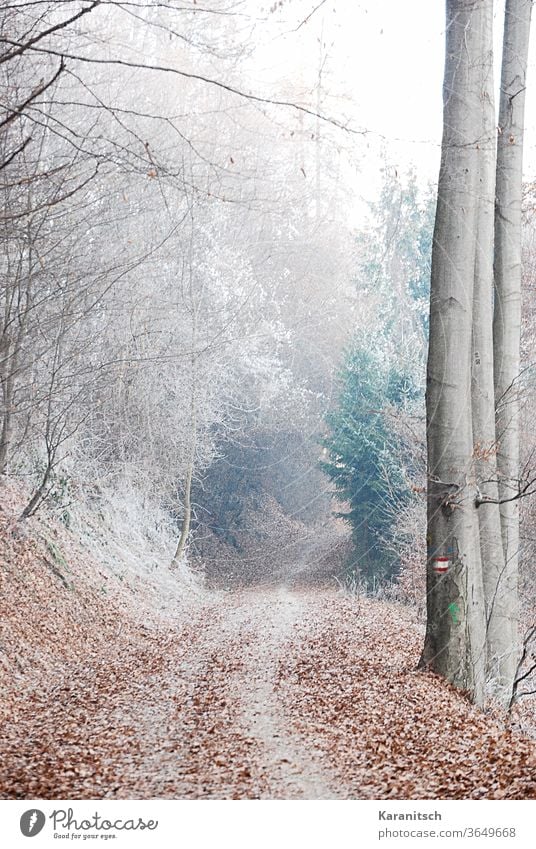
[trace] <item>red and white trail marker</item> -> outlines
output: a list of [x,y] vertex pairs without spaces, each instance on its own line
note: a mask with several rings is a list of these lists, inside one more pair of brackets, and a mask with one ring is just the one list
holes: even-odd
[[439,574],[447,573],[450,565],[450,559],[445,556],[440,556],[434,558],[432,562],[432,567],[435,572]]

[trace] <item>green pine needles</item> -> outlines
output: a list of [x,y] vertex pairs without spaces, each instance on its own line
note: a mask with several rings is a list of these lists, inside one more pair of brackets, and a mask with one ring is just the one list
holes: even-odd
[[331,432],[322,442],[330,458],[322,463],[322,468],[334,483],[338,497],[345,507],[338,515],[351,523],[354,544],[354,556],[349,568],[358,572],[371,585],[379,580],[391,578],[397,572],[398,564],[388,546],[390,531],[397,511],[411,496],[410,478],[403,462],[400,442],[391,420],[418,398],[419,391],[410,377],[389,364],[381,353],[356,345],[348,354],[342,373],[342,389],[338,408],[329,413],[326,420]]

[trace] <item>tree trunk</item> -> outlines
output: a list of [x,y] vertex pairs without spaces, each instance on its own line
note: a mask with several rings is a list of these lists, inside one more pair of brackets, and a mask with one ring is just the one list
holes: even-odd
[[19,518],[22,520],[30,517],[35,514],[45,497],[45,491],[52,473],[53,467],[53,457],[49,456],[45,470],[41,482],[33,494],[30,500],[23,510]]
[[177,566],[183,556],[190,531],[191,523],[191,489],[193,474],[194,459],[191,455],[186,478],[184,496],[184,511],[181,526],[181,532],[175,553],[173,558],[172,565]]
[[[510,499],[517,494],[519,487],[519,394],[521,309],[521,208],[525,86],[532,0],[507,0],[505,11],[498,140],[495,218],[495,260],[494,355],[496,418],[496,434],[498,449],[499,498]],[[489,589],[493,592],[488,604],[500,602],[500,611],[490,621],[490,635],[494,640],[495,661],[502,688],[512,688],[518,652],[518,606],[519,504],[516,499],[500,504],[502,540],[505,560],[505,570],[496,586]],[[506,635],[502,642],[494,637],[502,629]]]
[[6,378],[1,380],[2,388],[2,399],[3,413],[2,426],[0,434],[0,476],[6,475],[8,471],[8,462],[10,455],[10,449],[12,434],[12,421],[14,390],[14,379],[12,371]]
[[[181,531],[178,542],[172,562],[172,567],[177,567],[184,554],[190,532],[192,511],[191,504],[191,493],[193,477],[195,465],[195,458],[197,443],[197,431],[196,374],[197,370],[196,366],[195,355],[192,353],[191,372],[190,421],[191,437],[191,443],[184,489],[183,509],[184,509],[181,526]],[[194,344],[196,334],[192,333],[192,344]]]
[[441,674],[456,685],[468,691],[477,703],[483,703],[485,682],[485,617],[473,459],[471,386],[473,294],[476,254],[478,143],[481,133],[481,42],[483,21],[492,0],[447,0],[446,55],[444,89],[444,125],[432,259],[429,351],[428,355],[426,405],[427,415],[428,495],[427,628],[421,664]]
[[507,705],[511,694],[511,682],[504,681],[504,672],[497,662],[497,658],[507,656],[511,650],[511,634],[505,597],[498,591],[505,572],[505,562],[502,544],[500,515],[498,501],[493,354],[493,261],[496,149],[496,122],[494,102],[493,61],[493,10],[490,2],[482,13],[482,46],[479,61],[481,69],[481,133],[478,146],[478,208],[476,226],[476,246],[473,317],[472,400],[474,464],[480,504],[478,512],[480,547],[487,621],[488,692]]

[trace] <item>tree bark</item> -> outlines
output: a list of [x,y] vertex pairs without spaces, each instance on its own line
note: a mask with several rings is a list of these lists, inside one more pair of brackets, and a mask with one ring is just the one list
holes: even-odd
[[[525,91],[532,0],[506,0],[500,94],[497,162],[495,219],[495,248],[494,358],[496,413],[497,457],[500,500],[509,499],[519,491],[519,397],[521,306],[521,221],[522,175]],[[519,504],[517,500],[511,500],[499,505],[505,568],[496,585],[488,588],[488,605],[490,609],[490,636],[493,641],[494,662],[502,689],[512,688],[519,649],[518,616]],[[502,629],[505,639],[499,638]]]
[[[492,0],[447,0],[446,54],[444,88],[444,123],[432,260],[429,344],[426,399],[427,421],[428,487],[427,627],[421,665],[432,669],[469,693],[475,702],[483,703],[485,694],[485,615],[474,473],[471,398],[472,331],[476,241],[479,151],[478,144],[481,134],[481,44],[484,15],[488,13]],[[439,557],[447,558],[448,571],[439,573]]]
[[493,351],[493,268],[496,149],[496,122],[494,102],[493,59],[493,8],[490,2],[482,12],[482,43],[479,61],[481,69],[481,134],[478,146],[478,206],[476,226],[476,246],[473,312],[472,403],[474,465],[479,497],[478,519],[487,625],[487,693],[497,698],[506,706],[510,699],[512,682],[496,659],[507,657],[511,651],[511,632],[507,600],[498,590],[505,573],[505,562],[501,534],[501,524],[498,500]]
[[181,531],[179,539],[173,559],[172,566],[178,566],[184,553],[187,541],[189,536],[191,524],[191,489],[193,474],[194,459],[192,455],[190,459],[185,482],[184,499],[183,505],[184,511],[181,526]]
[[[183,505],[183,515],[181,525],[181,531],[171,566],[176,568],[180,563],[185,551],[190,532],[192,511],[191,498],[191,493],[195,463],[195,459],[197,444],[197,401],[196,397],[197,385],[197,370],[195,354],[192,354],[191,367],[190,425],[191,431],[191,443],[185,482]],[[194,320],[192,336],[192,347],[195,343],[196,335],[196,326]]]

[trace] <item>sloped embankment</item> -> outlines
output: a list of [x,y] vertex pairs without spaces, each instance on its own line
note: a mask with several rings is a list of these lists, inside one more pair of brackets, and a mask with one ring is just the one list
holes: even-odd
[[[120,737],[126,733],[120,704],[127,695],[129,680],[134,688],[137,674],[159,674],[170,628],[195,606],[201,592],[193,584],[185,585],[165,567],[147,569],[133,562],[130,567],[128,552],[105,563],[92,557],[77,536],[44,513],[25,522],[16,522],[24,501],[15,489],[4,489],[0,515],[0,725],[0,798],[26,798],[38,795],[56,798],[77,793],[101,796],[107,792],[105,760],[113,764],[113,747],[124,745]],[[113,742],[99,766],[91,738]],[[104,709],[97,727],[89,728],[92,711],[100,701]]]

